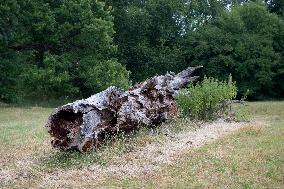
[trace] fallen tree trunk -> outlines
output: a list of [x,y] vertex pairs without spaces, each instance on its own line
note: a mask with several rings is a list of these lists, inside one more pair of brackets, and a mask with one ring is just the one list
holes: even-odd
[[177,91],[198,78],[197,76],[193,76],[194,72],[203,66],[191,67],[177,74],[170,73],[160,76],[156,76],[141,83],[126,91],[120,89],[115,87],[111,87],[86,99],[76,101],[57,108],[50,116],[46,125],[48,131],[52,138],[51,142],[53,147],[63,150],[72,149],[77,149],[84,153],[93,150],[103,140],[105,133],[112,133],[121,130],[133,130],[141,125],[148,126],[153,126],[172,118],[177,115],[177,109],[174,97]]

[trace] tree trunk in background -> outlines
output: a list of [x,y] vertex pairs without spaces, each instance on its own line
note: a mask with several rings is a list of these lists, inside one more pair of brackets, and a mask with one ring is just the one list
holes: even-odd
[[119,88],[111,87],[86,99],[76,101],[57,108],[50,116],[46,125],[49,133],[52,137],[52,146],[62,150],[73,149],[77,149],[82,152],[87,152],[93,150],[104,137],[106,133],[115,133],[120,130],[124,131],[128,130],[132,130],[140,126],[150,126],[158,124],[174,117],[177,113],[177,109],[174,97],[177,91],[198,78],[197,76],[193,76],[194,72],[203,66],[191,67],[177,74],[171,73],[160,76],[156,76],[137,85],[125,92]]

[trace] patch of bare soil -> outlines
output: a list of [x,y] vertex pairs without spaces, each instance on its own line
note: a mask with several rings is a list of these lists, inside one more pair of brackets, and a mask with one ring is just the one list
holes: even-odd
[[222,119],[217,121],[203,124],[198,128],[193,131],[187,131],[172,135],[168,135],[166,139],[162,142],[153,142],[133,152],[130,152],[120,157],[114,158],[110,164],[106,166],[94,165],[80,169],[74,169],[54,172],[48,175],[43,175],[38,187],[48,188],[50,187],[54,188],[69,187],[73,188],[86,186],[103,181],[108,178],[115,177],[115,178],[128,177],[133,177],[150,174],[158,170],[164,165],[172,164],[179,155],[188,150],[201,146],[218,138],[222,137],[248,125],[247,123],[226,122]]

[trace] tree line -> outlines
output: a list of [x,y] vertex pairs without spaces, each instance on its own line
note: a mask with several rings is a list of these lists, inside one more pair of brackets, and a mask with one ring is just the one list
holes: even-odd
[[52,98],[67,99],[82,98],[103,90],[109,86],[114,85],[124,88],[157,74],[161,74],[170,71],[178,72],[189,66],[204,65],[203,75],[220,79],[226,79],[230,73],[237,83],[239,96],[247,95],[252,99],[283,98],[284,94],[284,0],[255,1],[243,0],[108,0],[104,1],[94,0],[32,0],[28,1],[12,0],[2,0],[0,4],[0,101],[13,102],[28,98],[36,98],[45,99]]

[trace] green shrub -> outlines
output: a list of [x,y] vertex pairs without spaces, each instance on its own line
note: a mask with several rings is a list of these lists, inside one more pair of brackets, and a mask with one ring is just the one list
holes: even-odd
[[189,87],[185,89],[180,90],[177,96],[177,103],[179,108],[184,116],[188,116],[193,119],[206,120],[215,119],[220,116],[224,114],[228,108],[230,101],[236,97],[237,91],[236,83],[232,81],[232,77],[230,75],[228,81],[218,81],[217,79],[204,77],[203,81],[199,82],[195,85],[189,85]]
[[44,67],[39,68],[35,65],[28,66],[22,75],[24,81],[22,85],[26,88],[23,90],[25,94],[25,98],[38,98],[43,100],[51,98],[66,98],[69,96],[75,97],[74,96],[78,95],[79,91],[79,87],[73,84],[73,77],[69,70],[73,69],[72,68],[71,62],[66,58],[64,56],[60,56],[48,54],[45,58],[43,63]]
[[126,68],[114,59],[103,61],[98,60],[91,56],[85,57],[76,62],[72,61],[68,56],[62,56],[47,54],[43,62],[44,66],[39,68],[35,65],[29,65],[22,76],[25,95],[25,99],[36,98],[47,101],[50,99],[66,99],[85,98],[102,91],[111,86],[115,86],[126,89],[130,86],[129,73]]
[[88,65],[83,68],[85,70],[87,66],[87,71],[84,73],[80,73],[80,77],[84,79],[85,81],[85,87],[88,89],[89,93],[87,96],[94,94],[94,91],[99,92],[105,90],[107,87],[112,86],[116,86],[124,89],[128,89],[131,85],[131,83],[129,80],[129,76],[130,72],[126,70],[126,68],[122,65],[115,59],[111,59],[106,61],[101,62],[97,62],[93,60],[86,60],[84,63]]

